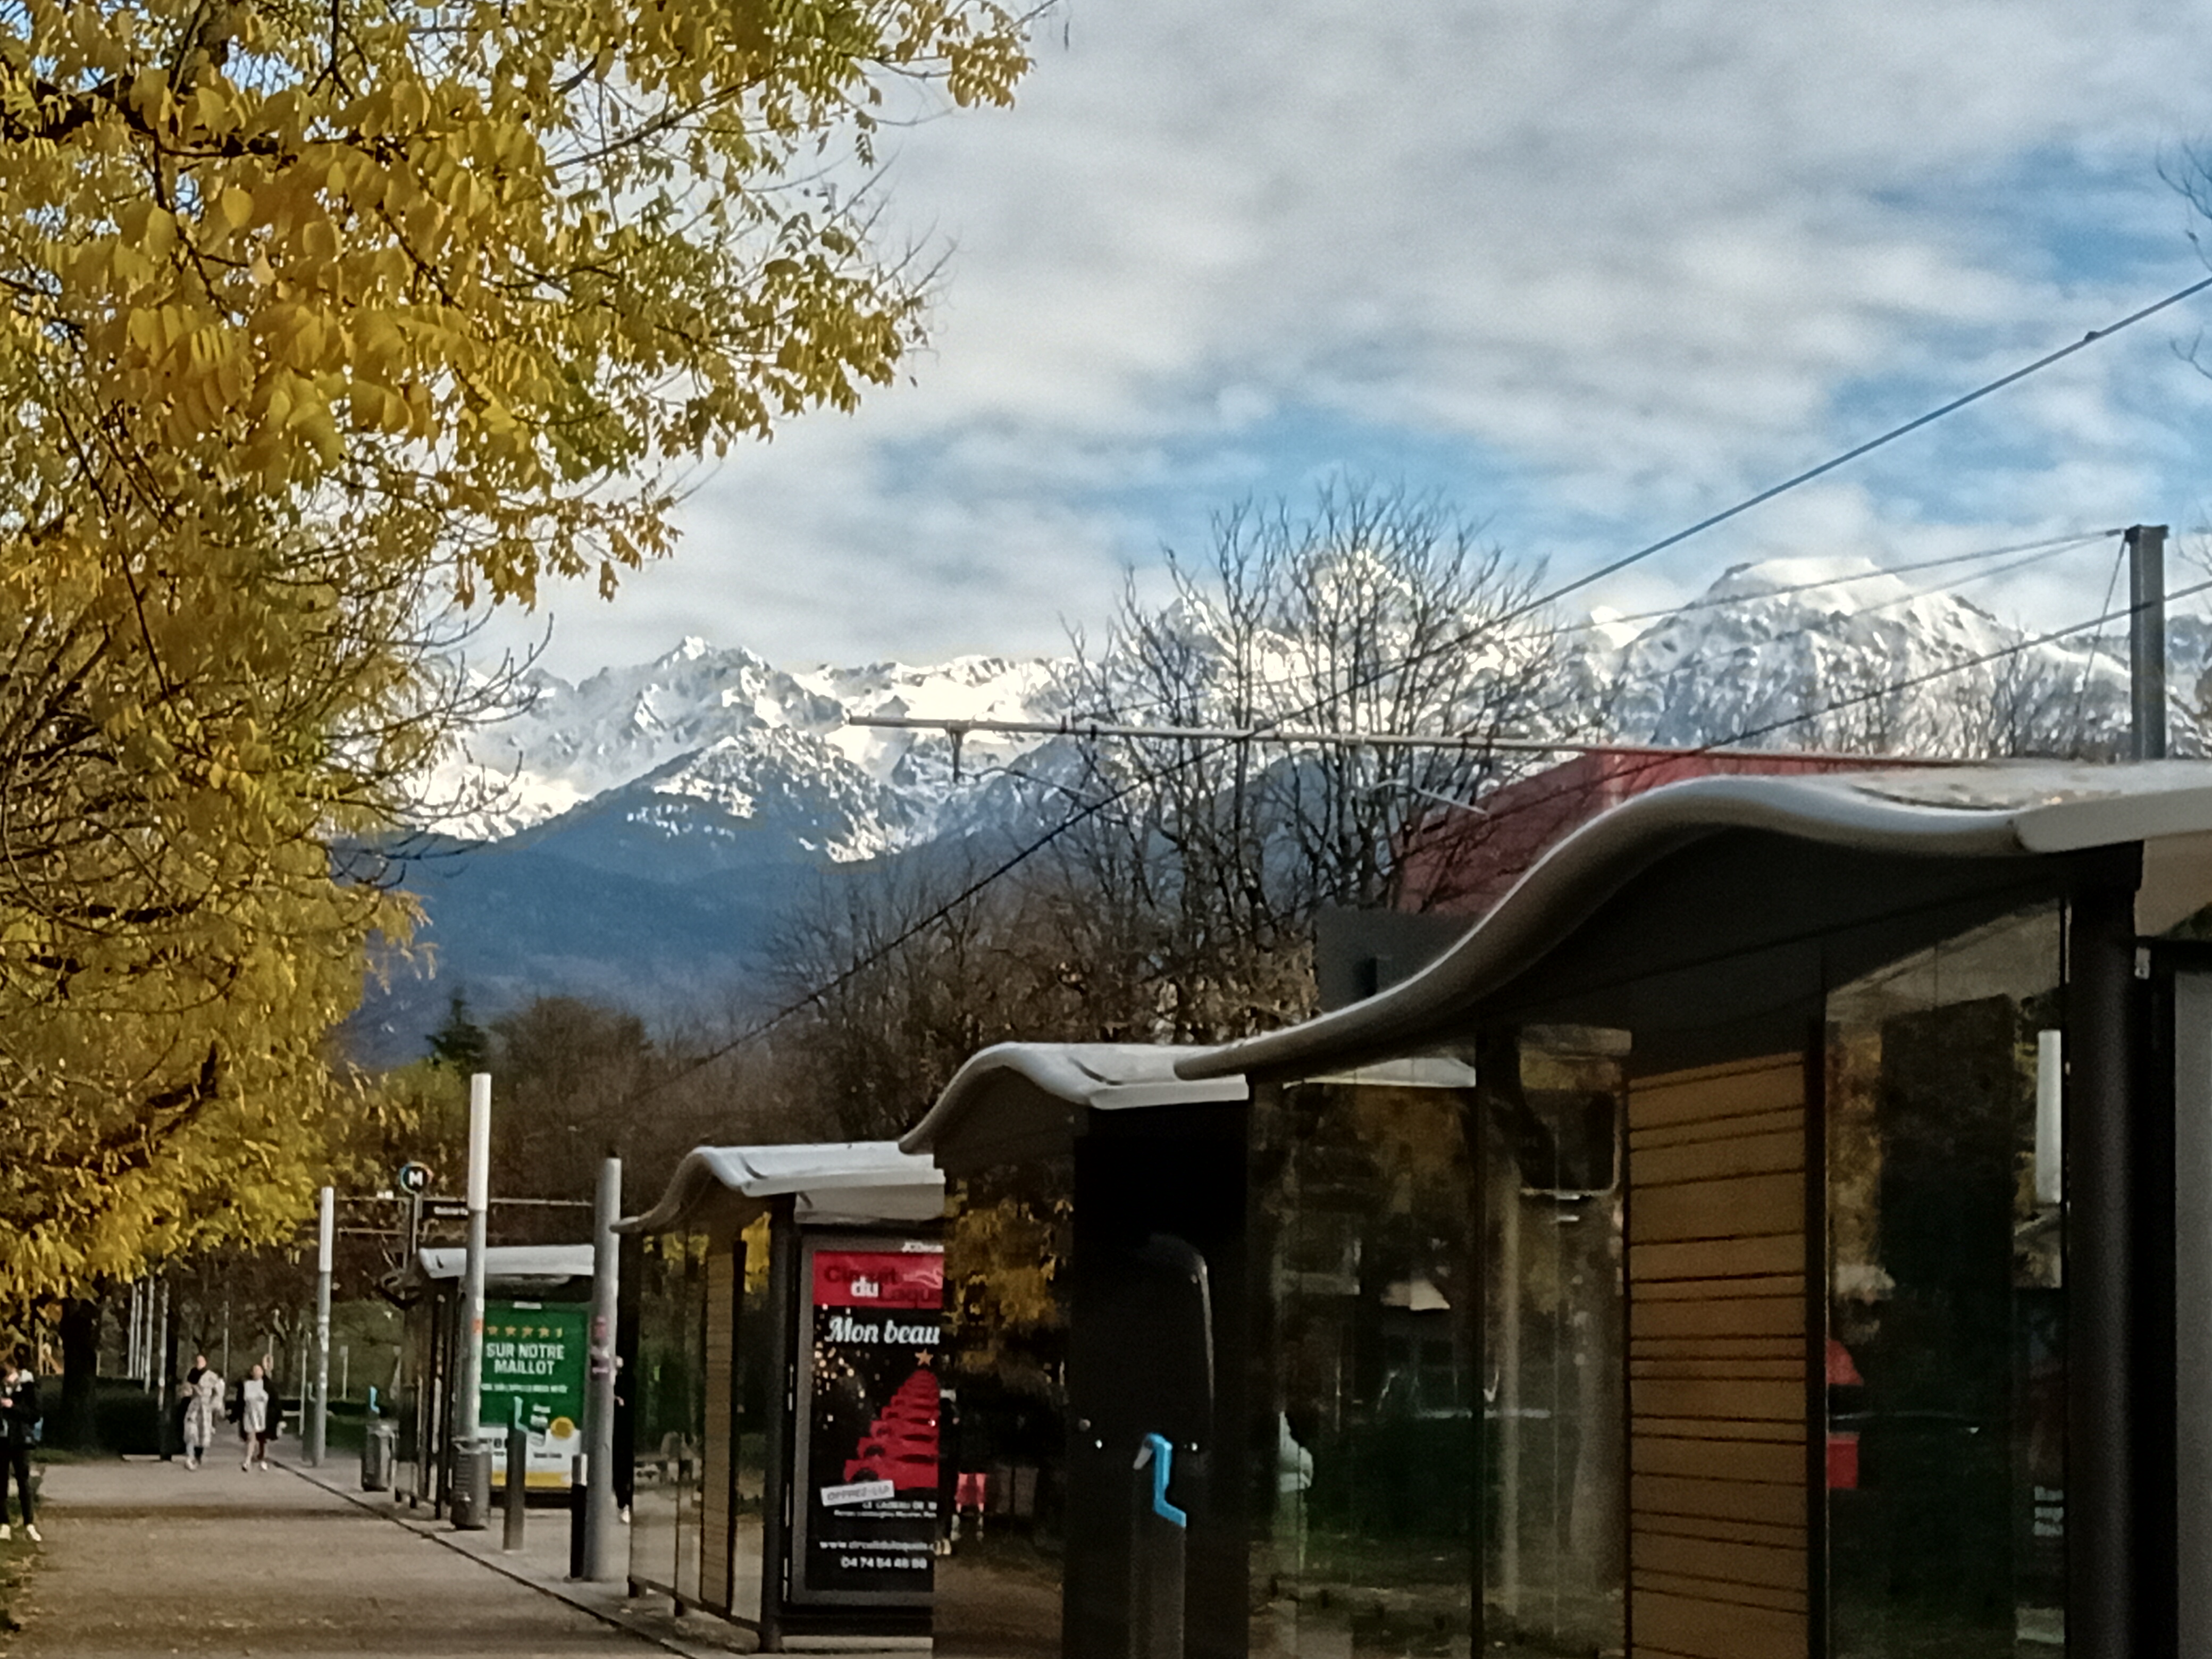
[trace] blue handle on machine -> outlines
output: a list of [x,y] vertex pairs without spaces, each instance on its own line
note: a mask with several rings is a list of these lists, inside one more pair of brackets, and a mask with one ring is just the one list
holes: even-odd
[[1171,1473],[1173,1446],[1166,1438],[1156,1433],[1146,1435],[1143,1443],[1152,1455],[1152,1505],[1155,1514],[1179,1528],[1187,1528],[1188,1516],[1185,1511],[1169,1502],[1167,1495]]

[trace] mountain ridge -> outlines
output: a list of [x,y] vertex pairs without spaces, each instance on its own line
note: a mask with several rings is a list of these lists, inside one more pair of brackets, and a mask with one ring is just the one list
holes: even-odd
[[[939,663],[780,668],[752,651],[690,639],[647,663],[603,669],[573,684],[533,669],[522,678],[527,702],[472,734],[434,780],[438,794],[469,804],[428,839],[436,856],[410,863],[403,882],[422,902],[436,977],[399,975],[377,990],[351,1029],[356,1051],[380,1061],[412,1056],[456,991],[489,1014],[549,992],[570,992],[672,1018],[700,1013],[769,975],[810,892],[842,871],[992,830],[1019,833],[1034,795],[1007,786],[1007,769],[1046,763],[1043,738],[968,732],[959,747],[945,733],[855,726],[854,715],[1052,720],[1071,712],[1068,661],[976,654]],[[1536,736],[1687,746],[1746,740],[1759,746],[1973,754],[2116,749],[2129,718],[2125,665],[2081,639],[2043,642],[1948,590],[1917,590],[1861,558],[1789,558],[1731,566],[1698,598],[1632,631],[1600,614],[1566,632],[1559,673],[1573,691]],[[2212,661],[2212,626],[2183,617],[2168,628],[2174,752],[2203,753],[2201,684]]]

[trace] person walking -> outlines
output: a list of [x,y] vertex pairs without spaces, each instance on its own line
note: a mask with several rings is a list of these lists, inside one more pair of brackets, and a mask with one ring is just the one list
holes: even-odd
[[33,1542],[43,1541],[34,1521],[33,1487],[29,1463],[32,1442],[40,1417],[36,1378],[30,1367],[28,1347],[18,1346],[6,1367],[4,1378],[0,1380],[0,1436],[4,1436],[4,1447],[0,1447],[0,1541],[8,1541],[13,1535],[6,1516],[7,1480],[13,1476],[25,1537]]
[[204,1354],[198,1355],[185,1385],[185,1397],[184,1434],[188,1468],[197,1470],[216,1439],[216,1426],[225,1417],[225,1384],[221,1374],[210,1365]]
[[247,1471],[257,1465],[266,1471],[268,1445],[274,1434],[274,1397],[266,1380],[267,1373],[264,1364],[254,1364],[240,1386],[237,1418],[244,1453],[240,1469]]

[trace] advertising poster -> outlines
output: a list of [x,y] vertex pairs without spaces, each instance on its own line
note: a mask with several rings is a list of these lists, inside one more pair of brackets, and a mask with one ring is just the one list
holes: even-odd
[[940,1246],[919,1241],[847,1243],[824,1240],[809,1244],[803,1322],[811,1329],[799,1400],[801,1499],[797,1504],[795,1594],[805,1600],[878,1604],[926,1600],[932,1588],[939,1495],[937,1366],[942,1341],[943,1261]]
[[489,1300],[486,1306],[479,1419],[483,1433],[494,1441],[492,1478],[495,1490],[505,1485],[504,1434],[519,1406],[529,1439],[527,1483],[532,1488],[564,1489],[569,1485],[573,1457],[584,1449],[582,1422],[587,1353],[586,1308],[577,1304]]

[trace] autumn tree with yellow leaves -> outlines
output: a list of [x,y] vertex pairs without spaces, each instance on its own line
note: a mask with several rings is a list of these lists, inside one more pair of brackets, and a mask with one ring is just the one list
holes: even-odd
[[872,246],[866,222],[803,180],[866,170],[885,111],[921,100],[1003,104],[1024,66],[1023,19],[985,0],[0,0],[0,1298],[64,1292],[210,1243],[275,1237],[290,1227],[362,1115],[362,1092],[326,1057],[326,1034],[357,1000],[368,938],[405,930],[404,908],[343,856],[405,817],[410,787],[465,713],[465,685],[439,649],[454,607],[532,602],[549,578],[615,579],[669,549],[675,482],[686,465],[815,408],[851,409],[920,339],[924,273]]

